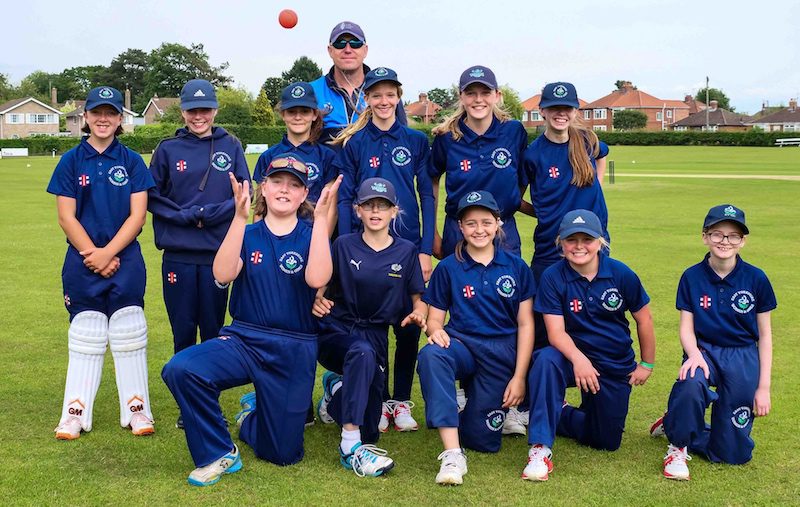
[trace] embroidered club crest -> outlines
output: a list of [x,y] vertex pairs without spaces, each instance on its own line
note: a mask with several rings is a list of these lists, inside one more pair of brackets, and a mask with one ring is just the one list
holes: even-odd
[[473,204],[480,201],[481,197],[480,193],[476,192],[470,192],[472,193],[468,194],[467,199],[466,198],[467,203]]
[[497,279],[496,284],[496,290],[499,295],[506,298],[511,298],[515,294],[516,288],[516,281],[512,276],[508,275],[502,275]]
[[218,171],[225,172],[229,170],[231,166],[232,160],[231,156],[224,152],[220,151],[214,153],[212,157],[212,164]]
[[567,88],[563,85],[559,84],[560,85],[556,85],[553,89],[553,95],[557,98],[563,98],[567,96],[568,94]]
[[103,86],[98,93],[99,96],[104,99],[110,99],[114,97],[114,93],[113,92],[110,88],[104,87]]
[[485,77],[485,73],[483,69],[481,68],[474,68],[470,71],[469,76],[473,78],[480,78]]
[[287,251],[279,258],[279,267],[285,274],[294,274],[302,270],[304,261],[303,257],[298,252],[292,251]]
[[387,193],[388,189],[385,183],[381,182],[376,182],[372,184],[370,188],[374,191],[382,193]]
[[396,165],[401,166],[405,166],[411,162],[411,154],[409,149],[403,146],[397,146],[392,151],[392,160]]
[[108,174],[108,178],[111,183],[116,186],[123,186],[127,184],[129,180],[127,171],[124,166],[114,166],[109,169]]
[[290,93],[293,98],[299,98],[304,97],[306,93],[302,86],[297,85],[293,88]]
[[731,306],[735,312],[742,314],[748,313],[754,309],[755,305],[755,299],[752,293],[746,290],[739,290],[732,295],[731,300]]
[[319,167],[313,163],[306,163],[308,178],[309,181],[315,181],[319,177],[320,173]]
[[601,294],[601,305],[608,311],[616,311],[623,307],[622,306],[623,299],[618,289],[614,287],[606,290]]
[[511,164],[512,160],[511,154],[509,150],[505,148],[498,148],[493,151],[491,155],[492,163],[496,168],[502,169],[507,167]]

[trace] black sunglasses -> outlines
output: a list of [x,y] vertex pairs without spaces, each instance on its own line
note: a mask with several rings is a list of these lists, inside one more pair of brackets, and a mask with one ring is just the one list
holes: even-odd
[[345,48],[345,46],[349,44],[352,49],[358,49],[362,47],[365,43],[364,41],[357,39],[347,39],[341,38],[331,43],[331,46],[338,50],[341,50]]

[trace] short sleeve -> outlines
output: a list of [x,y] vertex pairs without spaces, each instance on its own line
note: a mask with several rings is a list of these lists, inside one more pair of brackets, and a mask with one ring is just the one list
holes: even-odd
[[63,156],[57,164],[47,188],[47,192],[55,195],[76,198],[77,194],[76,188],[77,182],[74,165],[75,159],[73,152],[69,152],[68,155]]
[[534,305],[534,309],[538,312],[544,314],[559,315],[563,315],[563,309],[561,299],[561,292],[559,287],[565,287],[564,283],[559,284],[557,279],[558,277],[557,265],[553,265],[552,267],[547,269],[542,275],[539,286],[537,290]]
[[691,303],[691,299],[690,288],[686,271],[682,275],[677,288],[676,303],[676,309],[694,313]]
[[441,310],[446,311],[450,309],[452,301],[451,298],[451,277],[448,271],[448,263],[440,262],[434,270],[428,285],[428,287],[423,296],[423,301],[428,304]]
[[131,171],[131,193],[135,193],[149,190],[151,188],[155,187],[155,181],[150,171],[149,171],[142,158],[139,154],[129,150],[133,167]]
[[756,313],[763,313],[774,310],[777,306],[776,297],[772,285],[763,270],[760,274],[756,291],[756,300],[757,304],[756,309]]

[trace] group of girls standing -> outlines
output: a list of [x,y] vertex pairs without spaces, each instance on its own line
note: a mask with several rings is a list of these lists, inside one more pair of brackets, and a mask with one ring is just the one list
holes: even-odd
[[[149,174],[138,158],[122,174],[131,191],[130,209],[104,191],[102,204],[125,223],[89,243],[98,223],[89,215],[76,216],[75,193],[51,184],[50,191],[59,195],[59,216],[71,246],[67,261],[82,255],[93,284],[105,290],[98,305],[81,304],[65,274],[65,300],[73,318],[77,309],[91,312],[70,326],[70,366],[59,438],[75,438],[91,428],[91,393],[74,393],[73,366],[101,344],[99,321],[108,318],[109,335],[118,312],[142,314],[143,275],[132,300],[119,303],[116,292],[104,287],[125,269],[144,268],[135,238],[141,227],[148,188],[158,247],[164,250],[164,296],[175,339],[175,354],[161,374],[176,399],[195,467],[188,482],[204,487],[243,467],[217,399],[222,390],[252,382],[255,390],[242,396],[238,435],[261,458],[283,466],[301,460],[317,360],[326,368],[318,415],[342,428],[337,454],[343,466],[361,476],[382,476],[396,464],[376,443],[392,422],[399,431],[417,430],[410,398],[420,332],[428,334],[418,364],[427,427],[437,428],[443,444],[437,484],[461,484],[468,468],[464,448],[497,453],[508,413],[526,421],[531,447],[522,478],[546,481],[553,465],[551,448],[557,433],[599,449],[614,450],[620,446],[631,386],[644,384],[653,370],[655,343],[649,299],[636,274],[609,255],[608,216],[601,185],[608,147],[579,122],[577,92],[569,82],[545,85],[540,106],[547,128],[529,147],[525,129],[502,110],[502,94],[491,69],[473,65],[460,76],[458,109],[435,129],[432,150],[423,134],[400,124],[395,114],[403,92],[396,72],[383,66],[367,72],[363,88],[366,110],[327,147],[317,143],[322,123],[313,88],[302,82],[287,86],[278,106],[288,131],[282,141],[260,156],[254,172],[255,221],[248,225],[251,205],[250,181],[238,141],[212,122],[217,108],[211,84],[197,80],[187,83],[181,101],[186,127],[156,149]],[[78,149],[84,158],[115,146],[108,125],[97,123],[87,102],[90,136]],[[530,267],[520,258],[521,242],[514,216],[517,209],[536,217],[535,252]],[[139,412],[121,421],[138,435],[154,432],[145,383]],[[445,174],[445,215],[442,233],[436,229],[436,199],[441,175]],[[390,326],[397,338],[392,398],[388,388]],[[636,321],[642,361],[635,360],[626,310]],[[583,392],[579,408],[563,402],[567,386]],[[77,176],[64,177],[66,154],[54,176],[73,189]],[[231,325],[222,327],[225,299],[231,282]],[[126,245],[135,245],[133,268],[123,261]],[[75,416],[67,409],[88,404],[88,415]],[[194,346],[198,325],[203,343]],[[529,186],[531,204],[521,199]],[[443,260],[433,270],[432,255]],[[77,221],[88,230],[76,233]],[[97,203],[88,210],[103,212]]]

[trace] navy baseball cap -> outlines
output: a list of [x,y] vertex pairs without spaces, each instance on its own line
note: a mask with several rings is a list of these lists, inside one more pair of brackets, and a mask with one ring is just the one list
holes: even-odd
[[367,178],[360,186],[357,193],[356,204],[361,204],[375,198],[383,198],[397,206],[398,202],[395,189],[392,183],[385,179],[381,178]]
[[723,204],[711,208],[705,218],[703,228],[706,229],[718,223],[725,221],[735,222],[741,227],[744,234],[749,234],[749,230],[745,222],[745,215],[744,211],[730,204]]
[[363,31],[359,25],[353,22],[347,21],[342,21],[335,26],[332,30],[329,39],[329,43],[333,43],[341,36],[345,34],[349,34],[357,38],[362,41],[366,42],[365,36]]
[[603,237],[603,229],[600,220],[594,212],[583,209],[577,209],[567,213],[563,218],[560,225],[558,235],[562,240],[576,233],[584,233],[594,238],[598,238]]
[[467,208],[474,207],[482,207],[487,209],[498,216],[500,211],[495,199],[491,193],[482,190],[469,192],[460,199],[458,204],[457,215],[460,219],[463,213]]
[[97,87],[89,91],[84,108],[87,110],[91,110],[101,105],[107,104],[113,107],[121,114],[123,111],[123,98],[121,92],[113,87],[105,86]]
[[464,91],[470,84],[477,83],[483,84],[493,90],[497,90],[498,86],[496,78],[492,70],[484,66],[477,65],[469,68],[462,73],[459,82],[459,90]]
[[280,100],[280,110],[283,111],[295,107],[305,107],[313,109],[317,109],[318,106],[314,90],[308,82],[295,82],[283,89]]
[[209,81],[201,79],[194,79],[187,82],[183,87],[180,94],[181,110],[187,110],[203,108],[218,109],[218,103],[213,85]]
[[270,162],[265,173],[265,178],[277,173],[284,172],[291,174],[298,178],[306,186],[308,186],[308,169],[304,161],[298,155],[291,153],[285,153],[277,156]]
[[543,87],[539,107],[541,109],[557,106],[569,106],[577,109],[580,108],[577,92],[573,84],[566,82],[556,82],[547,84]]
[[392,69],[384,67],[378,67],[371,70],[366,74],[364,82],[363,89],[367,90],[376,84],[387,81],[392,82],[399,86],[403,85],[398,79],[397,73]]

